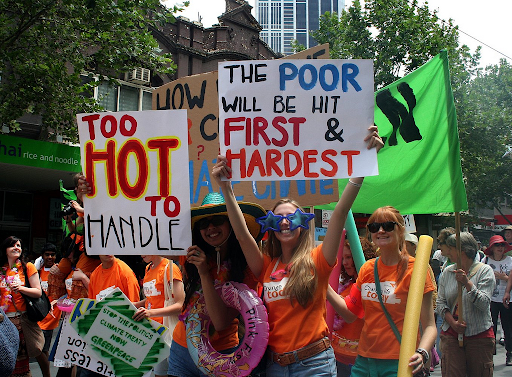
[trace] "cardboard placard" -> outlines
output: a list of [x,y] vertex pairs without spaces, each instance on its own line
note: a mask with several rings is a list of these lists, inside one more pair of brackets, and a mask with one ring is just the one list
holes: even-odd
[[82,168],[92,190],[84,199],[85,240],[88,253],[92,255],[184,255],[191,242],[188,166],[182,162],[188,160],[188,137],[186,111],[182,110],[152,111],[82,114],[77,115],[82,158]]
[[[217,71],[181,78],[153,90],[153,109],[157,110],[176,109],[187,109],[189,135],[190,199],[191,206],[199,206],[205,195],[209,192],[220,190],[212,180],[211,173],[212,168],[220,151],[219,146],[219,116],[217,82]],[[265,208],[271,208],[278,199],[285,197],[292,197],[296,199],[304,206],[317,205],[339,200],[337,180],[329,179],[327,180],[307,181],[303,180],[293,181],[249,182],[232,182],[238,200],[258,203]],[[303,51],[299,54],[288,56],[288,60],[297,56],[324,59],[329,57],[328,45],[322,45]]]
[[373,123],[374,105],[373,82],[373,62],[369,60],[310,60],[297,60],[241,61],[219,63],[219,132],[221,153],[226,156],[232,169],[232,179],[244,181],[333,179],[378,175],[376,149],[368,150],[364,139],[368,133],[368,129]]

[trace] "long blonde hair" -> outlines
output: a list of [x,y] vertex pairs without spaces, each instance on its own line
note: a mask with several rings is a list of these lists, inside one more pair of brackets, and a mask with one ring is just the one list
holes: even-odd
[[[405,237],[405,223],[403,217],[395,207],[388,206],[377,208],[367,221],[367,225],[374,222],[383,222],[392,221],[397,222],[398,240],[400,259],[399,263],[397,265],[397,283],[399,283],[403,277],[408,267],[409,255],[406,248]],[[367,236],[371,241],[371,235],[367,228]]]
[[[295,299],[301,306],[305,307],[312,299],[317,287],[318,283],[316,272],[316,268],[311,255],[311,252],[315,246],[314,239],[314,224],[310,224],[309,229],[300,229],[301,232],[296,246],[293,252],[292,258],[289,264],[289,279],[284,289],[284,293],[289,296],[292,301]],[[265,247],[265,251],[272,259],[280,257],[282,254],[281,242],[276,237],[274,232],[270,231]],[[274,212],[277,207],[282,204],[291,204],[304,212],[303,208],[293,199],[283,198],[276,203],[272,210]]]

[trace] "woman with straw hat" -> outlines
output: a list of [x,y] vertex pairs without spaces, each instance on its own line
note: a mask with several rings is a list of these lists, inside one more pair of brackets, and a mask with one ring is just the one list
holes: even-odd
[[[192,237],[193,245],[188,248],[184,268],[184,277],[185,299],[182,314],[173,334],[173,340],[170,353],[168,375],[177,377],[204,376],[195,364],[187,349],[186,328],[187,318],[192,308],[202,294],[204,296],[207,309],[214,328],[213,335],[210,331],[210,342],[217,351],[230,351],[238,345],[238,320],[234,318],[239,314],[236,310],[227,306],[214,288],[216,284],[228,281],[234,281],[244,283],[253,289],[257,289],[257,282],[249,269],[240,245],[235,236],[228,218],[224,199],[220,193],[212,192],[206,195],[200,207],[192,208],[191,213]],[[245,221],[255,243],[260,240],[260,226],[255,219],[262,216],[266,213],[263,208],[256,204],[244,202],[239,202]]]

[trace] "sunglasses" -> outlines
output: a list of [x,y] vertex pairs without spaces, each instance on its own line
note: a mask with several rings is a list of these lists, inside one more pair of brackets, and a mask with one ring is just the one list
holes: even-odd
[[367,225],[368,230],[372,233],[376,233],[380,230],[381,226],[384,231],[389,232],[394,231],[395,227],[396,224],[397,226],[397,222],[392,221],[388,221],[386,222],[376,222],[368,224]]
[[509,245],[506,243],[496,243],[492,246],[497,246],[506,247]]
[[198,221],[197,220],[197,225],[200,230],[203,230],[207,228],[211,224],[214,226],[219,226],[223,224],[227,221],[228,221],[228,217],[223,215],[219,215],[209,218],[204,218]]

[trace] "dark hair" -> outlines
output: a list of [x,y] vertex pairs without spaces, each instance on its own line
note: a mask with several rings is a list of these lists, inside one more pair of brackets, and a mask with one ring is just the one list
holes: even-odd
[[[228,281],[243,282],[247,266],[247,262],[240,245],[233,231],[231,231],[227,241],[227,246],[228,254],[226,260],[229,262]],[[197,291],[200,285],[200,278],[196,266],[185,261],[184,267],[185,273],[183,279],[184,283],[185,297],[183,308],[185,309],[194,293]],[[192,231],[192,241],[193,245],[197,245],[206,255],[208,263],[212,261],[216,264],[216,253],[215,248],[209,244],[204,240],[196,223]]]
[[[3,266],[8,263],[7,253],[6,252],[7,248],[14,246],[19,240],[20,244],[23,241],[19,238],[14,236],[10,236],[5,239],[4,240],[0,246],[0,266]],[[26,267],[26,263],[24,261],[22,257],[23,255],[23,250],[20,258],[20,262],[24,268]]]
[[57,247],[52,243],[47,243],[42,247],[41,251],[41,255],[48,251],[52,252],[57,253]]

